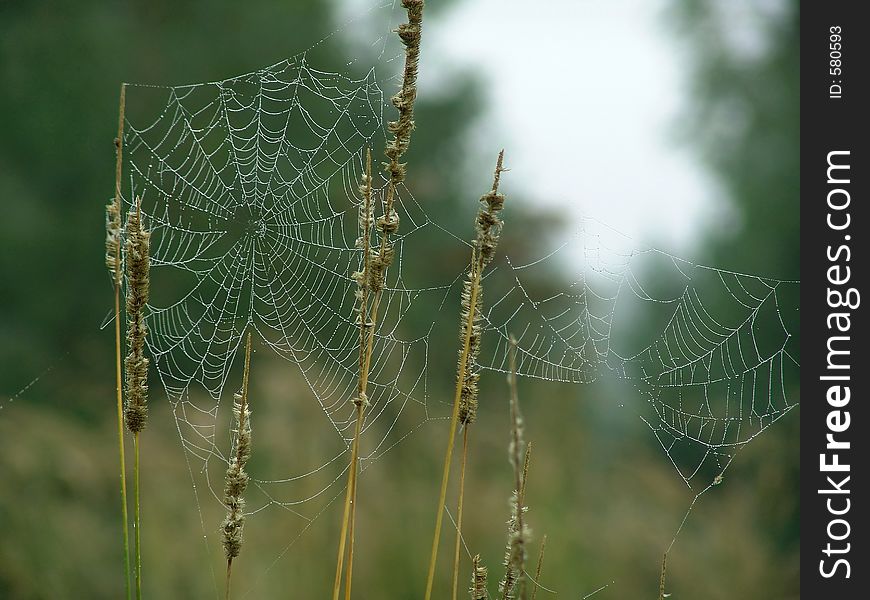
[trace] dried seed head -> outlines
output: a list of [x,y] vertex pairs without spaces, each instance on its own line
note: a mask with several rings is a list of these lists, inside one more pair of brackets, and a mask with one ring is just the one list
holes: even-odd
[[[491,191],[480,198],[489,207],[479,211],[475,221],[477,234],[472,254],[471,267],[464,285],[461,300],[461,330],[460,339],[463,344],[458,365],[459,383],[461,387],[459,413],[459,420],[464,426],[475,421],[478,405],[478,390],[479,376],[478,359],[480,351],[483,292],[482,278],[484,269],[492,260],[498,240],[498,232],[502,224],[497,214],[503,207],[505,197],[497,192],[502,171],[504,151],[501,151],[498,158]],[[468,339],[467,349],[463,346]]]
[[361,179],[361,183],[359,187],[359,191],[362,197],[360,204],[358,218],[358,225],[360,236],[356,244],[359,249],[363,250],[363,272],[365,272],[366,260],[370,252],[371,244],[371,231],[374,223],[373,202],[371,167],[371,151],[367,148],[366,157],[366,170]]
[[148,331],[143,314],[148,301],[150,278],[150,232],[143,229],[141,215],[141,200],[137,198],[136,206],[129,211],[126,224],[125,263],[127,279],[127,294],[126,301],[128,354],[125,359],[127,398],[125,409],[125,423],[130,432],[137,433],[144,429],[147,419],[147,375],[149,360],[144,356],[145,340]]
[[386,271],[393,261],[394,257],[394,251],[392,245],[386,243],[381,246],[381,252],[372,254],[369,265],[370,273],[368,286],[375,294],[383,289],[385,281]]
[[[467,353],[460,352],[458,373],[462,374],[459,414],[459,421],[464,425],[473,423],[476,419],[478,403],[478,386],[480,377],[478,363],[480,348],[481,332],[480,317],[483,298],[483,289],[479,282],[475,282],[473,272],[464,283],[462,298],[461,326],[461,342],[465,342],[466,335],[468,339]],[[475,310],[472,310],[472,290],[476,285],[477,289],[474,295]],[[462,364],[463,357],[466,362]]]
[[519,493],[515,490],[511,497],[511,516],[507,523],[508,536],[503,563],[505,574],[499,585],[499,590],[502,594],[502,598],[509,599],[521,598],[525,580],[524,574],[526,555],[526,546],[530,538],[530,531],[524,522],[524,516],[528,508],[521,505]]
[[503,223],[497,214],[504,209],[505,196],[498,192],[501,173],[505,171],[503,164],[504,151],[502,150],[499,155],[495,171],[492,189],[480,198],[480,202],[486,206],[479,210],[476,222],[476,234],[475,246],[478,253],[478,258],[482,268],[491,263],[499,240],[499,236]]
[[406,152],[410,144],[410,136],[414,127],[413,110],[417,92],[416,85],[422,26],[422,12],[424,4],[423,0],[403,0],[402,5],[408,13],[408,22],[400,25],[395,31],[406,48],[405,63],[401,90],[390,99],[399,113],[397,120],[388,123],[388,129],[394,136],[385,149],[385,154],[391,161],[384,166],[390,174],[391,184],[396,185],[405,179],[405,166],[399,162],[400,157]]
[[464,425],[475,423],[478,406],[478,395],[479,373],[475,372],[467,375],[463,383],[460,397],[459,422]]
[[399,224],[399,216],[393,208],[388,215],[383,215],[377,219],[377,226],[379,231],[383,234],[393,234],[398,230]]
[[[413,113],[417,91],[416,87],[421,33],[422,13],[424,4],[423,0],[402,0],[402,6],[407,10],[408,22],[397,27],[396,32],[405,46],[405,60],[401,88],[390,100],[399,113],[397,119],[388,123],[387,129],[394,136],[387,144],[384,153],[389,160],[382,165],[389,176],[387,189],[383,204],[384,211],[382,216],[377,219],[377,227],[381,234],[381,242],[380,249],[382,274],[392,261],[392,247],[388,237],[399,229],[399,219],[394,204],[397,186],[404,181],[406,174],[406,165],[399,160],[410,146],[411,134],[414,128]],[[383,282],[381,277],[378,289],[382,288]]]
[[121,221],[120,208],[117,199],[113,198],[106,206],[106,265],[115,285],[120,285],[122,280],[121,257]]
[[222,523],[221,528],[223,535],[223,544],[226,556],[229,560],[239,555],[243,540],[243,528],[245,520],[245,516],[242,512],[242,506],[237,506],[226,517]]
[[470,594],[471,600],[486,600],[488,596],[487,589],[487,579],[488,573],[486,567],[481,565],[480,555],[478,554],[472,558],[473,565],[471,586],[469,590]]
[[369,407],[369,402],[367,396],[365,392],[359,392],[353,400],[353,404],[358,407]]
[[127,400],[124,410],[125,425],[130,432],[137,433],[143,430],[147,422],[147,374],[149,362],[148,358],[129,355],[125,359],[125,383],[127,391]]
[[225,554],[228,560],[238,556],[243,540],[243,529],[245,518],[243,511],[245,504],[243,496],[249,482],[249,476],[244,469],[251,455],[251,430],[250,419],[251,413],[248,402],[248,380],[250,368],[251,338],[250,332],[247,339],[242,391],[234,395],[233,414],[235,423],[233,448],[226,473],[224,491],[224,503],[227,508],[227,514],[221,526]]

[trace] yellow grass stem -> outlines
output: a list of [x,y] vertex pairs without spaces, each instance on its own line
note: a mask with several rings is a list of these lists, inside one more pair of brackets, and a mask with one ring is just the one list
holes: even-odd
[[244,469],[251,452],[251,434],[249,402],[248,396],[252,334],[248,332],[246,345],[241,393],[235,396],[233,409],[237,422],[237,431],[233,456],[227,469],[224,494],[224,503],[228,511],[222,525],[224,546],[227,563],[225,590],[225,599],[230,600],[231,578],[233,559],[239,555],[243,540],[242,536],[245,518],[243,511],[245,502],[243,496],[249,477]]
[[360,224],[363,235],[359,242],[364,258],[362,272],[354,274],[358,284],[358,302],[360,322],[360,358],[357,397],[353,400],[356,407],[356,421],[340,535],[332,600],[339,598],[346,547],[348,562],[345,599],[350,600],[351,594],[358,469],[360,439],[367,402],[366,393],[374,342],[374,335],[386,272],[394,257],[390,235],[398,230],[399,218],[394,206],[397,186],[405,180],[405,165],[399,161],[410,145],[411,133],[414,127],[413,114],[421,34],[423,0],[402,0],[402,5],[407,11],[408,22],[401,25],[395,30],[405,47],[405,59],[401,89],[391,100],[398,113],[398,120],[388,123],[388,129],[393,135],[384,152],[389,161],[385,167],[389,177],[383,204],[383,215],[377,220],[376,227],[380,233],[379,249],[376,255],[372,254],[370,232],[373,222],[371,207],[371,155],[367,152],[367,171],[363,187],[364,209],[361,213]]
[[129,519],[128,512],[126,474],[126,464],[124,439],[121,361],[120,290],[120,285],[116,285],[114,302],[115,313],[116,378],[118,425],[118,435],[120,470],[120,478],[123,544],[125,572],[125,588],[126,596],[129,600],[131,596],[130,579]]
[[135,561],[134,565],[136,598],[141,600],[141,561],[140,464],[139,434],[145,426],[147,418],[147,373],[149,360],[144,355],[147,327],[144,317],[144,310],[147,305],[150,281],[150,259],[149,255],[150,233],[144,229],[142,221],[141,199],[137,199],[136,206],[128,211],[126,227],[125,254],[125,264],[127,279],[127,294],[126,301],[128,353],[125,360],[127,401],[124,410],[125,423],[128,430],[133,433],[134,449],[134,533]]
[[[345,500],[339,540],[338,554],[336,564],[336,570],[333,591],[333,600],[338,600],[340,592],[343,572],[343,566],[345,554],[345,548],[347,537],[352,490],[351,487],[353,474],[349,472],[349,478],[346,490]],[[354,461],[353,453],[350,460]],[[349,468],[352,472],[352,467]]]
[[[431,600],[441,531],[452,457],[459,412],[459,406],[462,389],[462,382],[465,377],[465,366],[468,356],[473,323],[469,321],[466,331],[460,362],[461,366],[458,376],[451,417],[438,504],[435,528],[430,557],[425,596],[425,600]],[[476,274],[474,280],[476,284],[471,288],[469,315],[473,318],[475,313],[479,284],[479,279]]]
[[458,596],[458,588],[460,560],[460,550],[462,534],[462,526],[464,499],[465,479],[467,461],[468,439],[468,435],[469,423],[466,423],[463,429],[463,439],[459,486],[459,495],[457,511],[456,528],[456,537],[454,551],[453,582],[452,591],[452,600],[457,600]]
[[359,225],[362,234],[358,242],[362,255],[362,271],[353,274],[358,286],[357,294],[359,329],[359,365],[357,395],[354,401],[356,409],[356,418],[347,483],[333,591],[333,600],[338,600],[340,592],[346,545],[349,537],[346,598],[350,598],[351,590],[356,498],[356,486],[360,437],[367,399],[366,395],[371,351],[373,340],[370,334],[374,327],[369,310],[369,296],[371,289],[371,231],[373,218],[371,166],[371,151],[367,148],[366,159],[366,170],[360,190],[363,196],[359,217]]
[[133,433],[134,459],[134,468],[133,472],[134,484],[134,530],[135,564],[134,570],[135,576],[135,591],[137,600],[141,600],[142,596],[141,553],[141,539],[140,500],[140,465],[139,432]]
[[[356,506],[357,499],[358,466],[355,466],[351,486],[351,508],[348,537],[349,535],[348,562],[345,585],[345,600],[350,600],[351,596],[354,553],[355,527]],[[363,411],[360,409],[357,416],[357,423],[355,435],[356,439],[359,439],[360,432],[363,415]],[[359,453],[359,442],[357,441],[357,446],[356,457],[353,461],[354,465],[358,465]]]
[[463,311],[462,318],[461,348],[457,371],[457,377],[438,503],[426,585],[425,600],[431,600],[447,491],[457,427],[460,419],[466,424],[474,420],[477,400],[477,374],[473,372],[473,364],[480,346],[479,305],[483,293],[481,279],[484,268],[493,258],[501,222],[496,214],[503,209],[504,195],[497,193],[503,166],[504,150],[499,155],[494,176],[492,190],[479,199],[488,207],[479,211],[476,222],[477,237],[472,252],[470,272],[463,291],[462,304]]
[[[357,397],[354,402],[357,410],[348,486],[349,514],[348,537],[348,562],[345,587],[345,599],[350,600],[351,596],[353,571],[359,454],[360,440],[365,410],[367,403],[367,388],[373,343],[374,322],[368,312],[369,294],[371,287],[371,231],[373,220],[372,185],[372,170],[371,149],[366,150],[366,171],[361,191],[363,196],[360,223],[362,231],[363,270],[358,280],[363,284],[359,286],[359,373],[357,391]],[[373,318],[377,319],[377,306],[373,306]],[[379,303],[380,289],[376,294]]]
[[667,563],[667,551],[663,555],[661,567],[659,587],[659,593],[658,600],[664,600],[666,597],[665,590],[665,586]]
[[107,265],[112,276],[114,293],[116,388],[120,486],[124,561],[124,576],[125,596],[129,600],[131,596],[130,578],[131,574],[129,536],[129,522],[127,494],[122,385],[122,361],[120,300],[122,279],[121,268],[121,186],[123,150],[123,135],[125,112],[126,85],[122,84],[120,89],[118,131],[114,142],[116,153],[115,178],[115,187],[113,201],[107,208]]
[[510,389],[511,439],[509,446],[510,461],[514,469],[515,489],[512,498],[512,511],[508,526],[508,540],[504,562],[506,570],[500,588],[502,600],[518,598],[526,599],[526,585],[525,570],[526,546],[529,535],[524,521],[525,505],[524,499],[532,446],[529,444],[523,456],[523,424],[519,404],[517,380],[517,365],[516,360],[517,340],[510,335],[509,344],[509,372],[508,381]]
[[541,586],[540,581],[544,560],[547,538],[546,534],[542,538],[538,557],[533,590],[531,596],[531,600],[536,600],[537,591]]

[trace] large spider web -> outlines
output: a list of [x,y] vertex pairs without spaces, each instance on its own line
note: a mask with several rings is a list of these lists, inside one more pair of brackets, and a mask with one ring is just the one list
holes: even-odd
[[[316,402],[332,444],[328,454],[296,470],[254,474],[260,497],[248,507],[254,513],[278,506],[301,518],[303,532],[342,491],[354,424],[358,339],[352,273],[359,268],[357,213],[364,152],[384,148],[385,95],[397,87],[397,61],[384,39],[370,70],[352,64],[343,72],[320,71],[311,51],[240,77],[190,86],[130,86],[125,134],[126,200],[140,197],[146,225],[152,232],[152,295],[148,316],[150,354],[174,413],[179,436],[192,471],[203,473],[209,492],[219,504],[229,444],[227,437],[240,353],[246,333],[293,367],[311,393],[287,402]],[[519,339],[519,376],[580,384],[610,379],[630,384],[644,401],[638,409],[682,479],[691,489],[703,491],[718,481],[737,451],[797,405],[786,386],[788,372],[797,368],[795,282],[705,267],[638,244],[589,218],[566,242],[521,265],[504,255],[488,276],[482,369],[505,371],[508,335]],[[463,264],[450,281],[418,283],[421,275],[409,272],[416,241],[421,235],[440,235],[442,243],[462,250],[464,234],[449,232],[431,219],[406,188],[399,189],[400,227],[376,331],[362,459],[363,468],[445,412],[428,393],[431,331],[439,312],[454,308],[445,304],[461,283]],[[134,116],[136,102],[160,108],[155,114]],[[410,315],[430,314],[428,326],[409,326]]]
[[[488,308],[487,324],[500,338],[481,359],[492,370],[505,371],[510,332],[519,338],[518,374],[534,378],[580,384],[611,378],[630,384],[647,403],[646,411],[641,414],[685,483],[694,490],[693,481],[701,472],[707,477],[702,486],[718,481],[737,451],[797,405],[790,397],[787,382],[799,367],[798,347],[793,335],[798,321],[796,282],[742,273],[700,265],[656,249],[639,247],[634,241],[593,218],[584,218],[578,232],[545,257],[522,265],[505,260],[512,285]],[[529,290],[552,273],[554,261],[562,272],[578,271],[577,277],[552,293],[537,296]]]

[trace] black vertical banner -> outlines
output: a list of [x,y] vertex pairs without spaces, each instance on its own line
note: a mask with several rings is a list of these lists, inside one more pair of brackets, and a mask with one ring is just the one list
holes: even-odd
[[870,434],[870,413],[867,409],[870,365],[867,361],[868,333],[865,302],[870,303],[866,282],[870,263],[866,242],[870,231],[870,213],[867,209],[868,112],[870,108],[866,80],[870,75],[870,24],[864,16],[867,6],[861,2],[840,0],[803,2],[801,18],[801,502],[801,587],[804,598],[847,600],[870,597],[870,563],[867,552],[870,536],[866,528],[870,482],[866,466]]

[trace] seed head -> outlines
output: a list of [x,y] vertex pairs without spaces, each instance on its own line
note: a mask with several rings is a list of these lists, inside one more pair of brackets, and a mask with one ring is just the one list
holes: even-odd
[[486,600],[488,596],[487,589],[487,580],[488,572],[486,567],[481,565],[480,555],[478,554],[472,558],[473,565],[471,586],[469,590],[470,594],[471,600]]
[[120,285],[122,280],[121,255],[121,221],[120,208],[115,198],[113,198],[106,206],[106,265],[115,285]]
[[245,466],[251,455],[251,430],[250,419],[251,413],[248,402],[248,379],[250,367],[251,337],[249,333],[247,340],[242,391],[234,395],[233,414],[236,426],[234,432],[235,439],[225,478],[224,495],[224,503],[227,508],[227,514],[221,526],[225,555],[229,561],[238,556],[243,542],[244,512],[245,501],[243,495],[249,482],[249,476],[245,470]]
[[125,408],[125,421],[128,429],[135,434],[144,429],[147,419],[147,376],[149,361],[144,355],[145,341],[147,333],[144,312],[148,302],[150,279],[150,232],[144,230],[142,224],[141,199],[137,199],[136,206],[129,211],[126,225],[125,262],[127,281],[127,295],[126,300],[128,353],[125,359],[125,380],[127,391],[127,400]]

